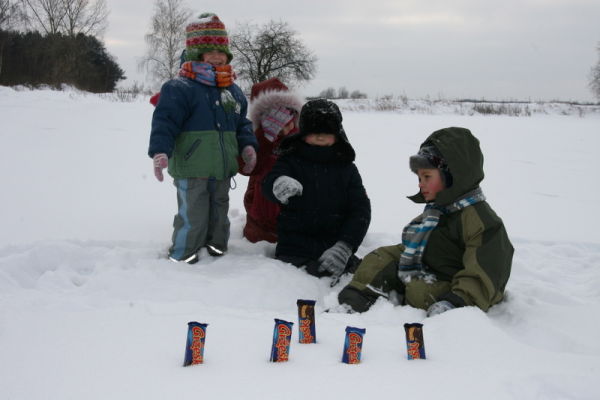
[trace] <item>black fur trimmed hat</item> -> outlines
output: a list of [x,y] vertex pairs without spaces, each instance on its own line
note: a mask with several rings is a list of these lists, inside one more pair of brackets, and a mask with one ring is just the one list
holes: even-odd
[[313,133],[328,133],[340,135],[342,129],[342,115],[337,105],[326,99],[317,99],[306,102],[301,110],[299,120],[299,129],[301,135]]
[[447,163],[440,151],[433,145],[423,145],[417,154],[410,157],[409,162],[410,169],[413,173],[417,173],[418,169],[440,169],[442,178],[446,187],[451,187],[453,179]]
[[411,156],[409,160],[409,165],[412,172],[416,173],[418,169],[448,169],[447,164],[442,155],[436,147],[432,145],[427,145],[420,148],[419,152],[415,155]]

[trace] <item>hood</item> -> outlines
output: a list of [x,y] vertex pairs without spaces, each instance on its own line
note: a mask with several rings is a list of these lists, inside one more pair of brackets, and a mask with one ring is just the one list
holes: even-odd
[[298,115],[302,107],[302,100],[297,94],[288,91],[270,90],[266,90],[260,94],[253,100],[251,101],[248,115],[253,124],[254,131],[260,126],[261,115],[274,108],[285,107],[295,111]]
[[[468,129],[459,127],[449,127],[434,132],[422,143],[420,147],[433,145],[439,150],[446,162],[453,181],[452,185],[438,193],[436,197],[435,203],[439,205],[446,205],[451,203],[463,195],[477,188],[484,177],[483,164],[484,160],[479,141]],[[417,203],[426,203],[424,197],[419,193],[408,198]]]
[[335,135],[337,140],[334,145],[339,151],[340,157],[345,161],[353,162],[355,159],[355,152],[349,141],[342,124],[343,117],[337,105],[329,100],[323,99],[316,99],[306,103],[302,108],[299,119],[299,132],[292,135],[287,136],[282,142],[279,150],[280,154],[286,154],[296,150],[300,142],[303,142],[303,137],[312,133],[330,133]]

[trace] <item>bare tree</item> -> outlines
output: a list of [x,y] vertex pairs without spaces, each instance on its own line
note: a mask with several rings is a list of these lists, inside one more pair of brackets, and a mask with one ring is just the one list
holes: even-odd
[[332,99],[336,98],[335,91],[336,90],[332,87],[330,87],[320,92],[318,97],[324,98],[327,99]]
[[95,36],[101,36],[106,28],[109,13],[106,4],[106,0],[20,0],[30,25],[35,30],[39,30],[43,33],[48,34],[64,33],[71,36],[75,36],[79,33]]
[[350,98],[353,99],[362,99],[367,98],[367,96],[366,94],[359,91],[360,90],[355,90],[350,94]]
[[316,57],[309,51],[298,37],[296,32],[285,22],[270,21],[262,26],[248,23],[239,24],[231,36],[231,46],[234,57],[233,62],[240,78],[248,81],[252,84],[271,78],[276,77],[289,85],[298,82],[308,81],[313,78],[316,71]]
[[147,52],[143,58],[139,63],[139,68],[146,71],[155,82],[163,82],[167,80],[172,79],[177,75],[180,64],[180,55],[185,46],[185,27],[191,16],[191,10],[184,6],[183,0],[156,0],[154,5],[155,11],[151,21],[151,31],[145,35],[145,40],[147,44]]
[[338,90],[338,94],[337,98],[341,99],[345,99],[349,98],[349,91],[345,88],[347,87],[340,87]]
[[31,24],[45,34],[55,34],[61,31],[61,28],[65,14],[64,0],[22,0],[25,11]]
[[24,17],[20,1],[16,0],[0,0],[0,29],[5,30],[9,30],[14,29],[22,23]]
[[62,21],[63,32],[71,36],[75,36],[79,33],[94,36],[102,36],[108,25],[108,18],[109,12],[106,4],[106,0],[64,0],[65,15]]
[[597,48],[598,52],[598,61],[595,66],[593,66],[590,72],[590,78],[589,85],[591,90],[596,98],[600,101],[600,43]]

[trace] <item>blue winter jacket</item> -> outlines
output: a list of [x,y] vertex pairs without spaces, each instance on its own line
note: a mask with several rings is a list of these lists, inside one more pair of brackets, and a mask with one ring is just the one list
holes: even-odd
[[246,118],[247,110],[247,101],[240,88],[235,84],[225,88],[209,86],[184,77],[179,77],[165,83],[162,87],[159,101],[153,114],[148,156],[152,157],[158,153],[166,153],[169,158],[169,174],[176,179],[193,178],[214,178],[221,180],[235,175],[238,169],[237,157],[248,144],[257,149],[258,145],[252,129],[252,123]]

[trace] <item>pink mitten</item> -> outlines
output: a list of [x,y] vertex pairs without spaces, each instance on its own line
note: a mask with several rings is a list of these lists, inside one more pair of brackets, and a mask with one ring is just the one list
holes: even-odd
[[246,174],[250,174],[254,169],[256,165],[257,159],[257,155],[255,150],[253,146],[247,145],[243,150],[241,156],[244,162],[244,166],[242,172]]
[[162,182],[164,178],[163,176],[163,172],[162,170],[168,166],[168,158],[166,154],[164,153],[158,153],[154,155],[153,159],[154,173],[158,181]]

